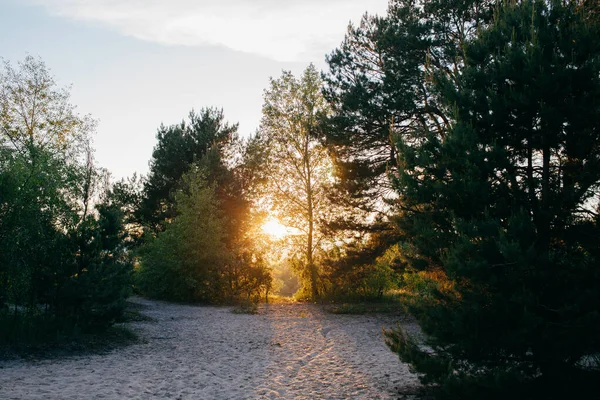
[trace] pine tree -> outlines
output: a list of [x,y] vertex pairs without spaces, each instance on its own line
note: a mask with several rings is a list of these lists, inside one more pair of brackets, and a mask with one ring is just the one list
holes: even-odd
[[175,210],[178,214],[157,237],[143,245],[140,251],[142,257],[140,270],[138,271],[137,284],[141,291],[150,297],[167,300],[184,301],[202,301],[207,302],[221,300],[221,270],[226,261],[225,232],[224,217],[219,209],[214,187],[208,184],[203,170],[194,167],[182,176],[181,188],[176,194]]
[[210,157],[211,167],[211,174],[224,168],[223,156],[227,145],[234,139],[237,131],[237,124],[231,125],[225,122],[223,111],[212,108],[204,108],[198,113],[191,111],[189,115],[189,120],[177,125],[159,127],[157,135],[158,142],[154,149],[150,165],[150,171],[144,185],[144,193],[137,213],[140,220],[157,232],[162,231],[164,221],[173,218],[176,214],[174,208],[174,196],[181,178],[191,167],[195,163],[206,157]]
[[[99,330],[110,326],[122,312],[130,284],[131,262],[124,249],[123,221],[120,211],[100,202],[93,207],[93,200],[101,194],[100,178],[106,174],[94,164],[91,140],[94,122],[91,118],[78,116],[70,100],[69,90],[58,87],[44,63],[28,56],[16,69],[6,62],[0,73],[0,320],[0,341],[50,340],[58,333],[68,334],[76,329]],[[10,318],[6,319],[6,302],[15,305]]]
[[391,245],[401,239],[405,233],[392,222],[394,211],[389,204],[397,197],[391,177],[398,172],[399,148],[395,138],[399,135],[405,143],[420,144],[430,136],[438,140],[444,135],[452,119],[452,111],[441,98],[431,79],[435,73],[453,81],[457,79],[464,64],[464,43],[489,22],[492,0],[431,0],[426,2],[414,0],[392,0],[385,16],[365,15],[358,26],[350,26],[343,43],[328,56],[329,73],[325,75],[325,95],[332,109],[332,116],[327,120],[326,141],[332,154],[338,179],[329,196],[347,207],[329,226],[334,230],[351,230],[359,240],[352,242],[342,250],[344,257],[330,263],[330,276],[351,274],[353,270],[363,268],[365,258],[372,260],[383,255]]
[[600,176],[600,27],[577,2],[523,0],[503,2],[496,10],[491,26],[465,45],[465,67],[456,82],[438,74],[436,78],[441,97],[454,109],[453,124],[443,138],[424,133],[427,140],[419,145],[400,140],[401,168],[397,185],[401,201],[398,221],[412,253],[411,267],[436,277],[427,293],[419,293],[413,308],[425,332],[430,335],[430,350],[425,351],[401,330],[388,334],[391,346],[424,375],[424,381],[437,384],[439,398],[504,398],[508,396],[526,399],[585,398],[598,380],[597,371],[589,368],[589,359],[600,351],[600,280],[598,235],[600,226],[596,206]]
[[374,16],[366,14],[357,26],[351,25],[341,45],[328,56],[329,73],[325,75],[325,95],[333,110],[326,132],[327,143],[334,151],[336,165],[340,178],[340,198],[366,211],[386,211],[384,199],[394,197],[388,174],[396,172],[398,150],[394,137],[400,135],[407,141],[420,141],[423,130],[442,135],[449,122],[449,112],[430,83],[429,77],[434,70],[452,79],[457,79],[463,63],[463,45],[489,18],[491,0],[462,0],[458,1],[432,0],[424,2],[415,0],[391,0],[386,16]]

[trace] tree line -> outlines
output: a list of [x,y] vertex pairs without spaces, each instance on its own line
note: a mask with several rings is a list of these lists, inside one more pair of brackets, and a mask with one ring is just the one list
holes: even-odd
[[[43,64],[29,57],[16,69],[5,63],[1,87],[0,196],[0,305],[5,321],[49,320],[89,329],[112,324],[123,311],[125,297],[133,290],[156,299],[216,303],[255,301],[289,283],[288,269],[300,277],[296,297],[310,299],[378,299],[394,288],[427,335],[426,343],[419,342],[400,327],[385,333],[389,346],[420,375],[429,394],[441,399],[588,397],[598,389],[600,316],[599,222],[600,142],[600,9],[594,0],[391,0],[385,16],[365,15],[357,25],[350,25],[342,43],[326,57],[329,70],[320,74],[312,64],[298,78],[286,70],[265,89],[261,126],[249,138],[239,138],[236,125],[227,123],[222,110],[206,107],[179,124],[159,127],[148,176],[109,184],[106,172],[95,165],[90,137],[94,121],[75,115],[66,91],[56,88]],[[270,217],[290,229],[283,238],[272,239],[259,228]]]

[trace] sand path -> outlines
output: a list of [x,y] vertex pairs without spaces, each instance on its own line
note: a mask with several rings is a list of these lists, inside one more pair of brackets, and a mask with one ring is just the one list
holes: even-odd
[[228,307],[198,307],[135,299],[145,306],[142,312],[153,318],[153,322],[140,322],[129,324],[147,341],[102,355],[92,355],[34,362],[16,360],[0,362],[0,399],[288,399],[399,399],[398,391],[417,386],[417,379],[384,344],[381,328],[395,326],[398,317],[382,315],[334,315],[323,311],[319,306],[304,304],[280,304],[261,306],[259,315],[235,314]]

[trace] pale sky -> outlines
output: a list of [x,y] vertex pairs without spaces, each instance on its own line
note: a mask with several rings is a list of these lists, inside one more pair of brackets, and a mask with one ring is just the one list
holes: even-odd
[[270,76],[278,77],[283,69],[299,73],[312,61],[320,70],[327,68],[323,57],[341,43],[349,21],[358,22],[365,12],[384,14],[388,0],[69,0],[0,0],[0,57],[15,63],[29,54],[43,59],[61,86],[72,84],[72,100],[80,114],[91,114],[99,123],[95,136],[96,158],[101,166],[109,169],[116,178],[147,172],[157,129],[161,123],[168,125],[180,122],[193,109],[212,106],[223,108],[227,121],[240,123],[240,134],[247,135],[255,131],[259,124],[263,92]]

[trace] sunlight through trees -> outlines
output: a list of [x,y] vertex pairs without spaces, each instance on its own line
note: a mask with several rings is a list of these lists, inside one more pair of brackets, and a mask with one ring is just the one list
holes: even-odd
[[112,183],[109,172],[96,165],[92,137],[96,121],[76,113],[68,89],[59,88],[43,62],[29,56],[15,67],[6,61],[0,72],[0,345],[104,331],[123,318],[126,297],[134,290],[139,295],[172,301],[238,305],[244,313],[270,312],[257,304],[277,293],[303,301],[353,303],[337,309],[365,311],[365,305],[383,304],[418,321],[424,337],[400,326],[384,332],[389,347],[420,376],[426,398],[472,400],[593,398],[600,391],[600,121],[600,21],[597,0],[391,0],[386,15],[365,15],[358,24],[351,24],[342,43],[327,56],[328,71],[319,72],[312,63],[297,77],[288,70],[271,79],[263,94],[262,118],[256,134],[240,139],[237,124],[228,123],[221,108],[204,107],[179,124],[158,126],[149,175]]
[[258,136],[264,146],[263,159],[266,174],[264,198],[274,216],[285,225],[302,232],[295,251],[303,255],[299,259],[305,280],[309,282],[311,297],[318,298],[319,272],[315,260],[315,254],[321,245],[323,223],[327,215],[329,203],[326,194],[326,187],[331,183],[333,166],[330,160],[326,149],[319,140],[322,136],[320,123],[329,111],[327,104],[321,93],[321,82],[318,71],[311,64],[298,80],[289,72],[284,72],[279,79],[271,79],[270,88],[266,90],[264,95],[263,116]]
[[269,218],[261,227],[264,232],[269,235],[276,239],[281,239],[290,234],[291,234],[290,229],[283,225],[273,218]]

